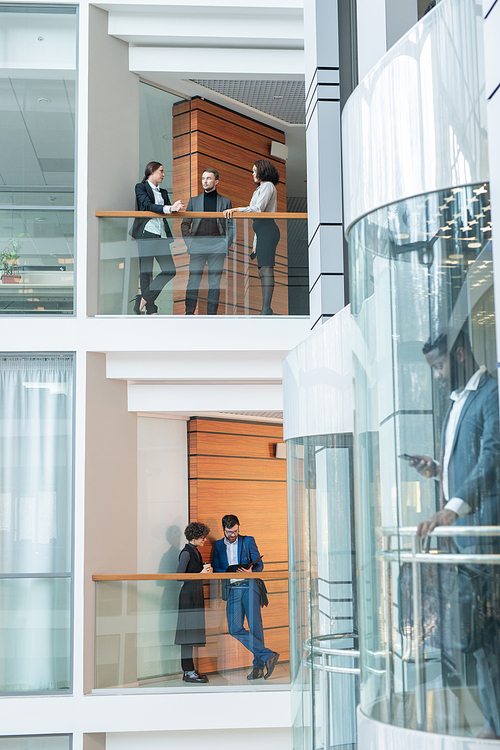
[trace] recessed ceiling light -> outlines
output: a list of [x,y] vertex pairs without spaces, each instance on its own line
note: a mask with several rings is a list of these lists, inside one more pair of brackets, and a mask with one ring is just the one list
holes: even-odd
[[452,260],[458,260],[463,258],[463,254],[451,254],[447,257]]
[[42,97],[38,99],[39,104],[40,103],[49,103],[50,101],[50,99],[43,97]]
[[409,238],[409,234],[405,233],[395,234],[395,239],[402,240],[407,239]]
[[474,248],[474,249],[482,247],[480,242],[471,242],[473,243],[469,243],[468,246],[470,248]]

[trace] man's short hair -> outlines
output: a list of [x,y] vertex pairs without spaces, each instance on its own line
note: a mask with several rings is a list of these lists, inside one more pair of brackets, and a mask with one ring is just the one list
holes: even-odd
[[[422,349],[423,354],[425,355],[434,350],[437,349],[441,355],[448,352],[448,331],[443,331],[434,339],[431,337],[426,341]],[[465,326],[465,324],[455,337],[451,349],[450,354],[454,354],[458,348],[463,348],[467,354],[472,354],[472,349],[469,336]]]
[[423,354],[425,355],[432,351],[436,349],[442,354],[447,352],[447,332],[442,332],[434,339],[430,336],[425,343],[422,349]]
[[206,172],[208,172],[214,174],[216,180],[219,180],[219,175],[218,171],[214,168],[207,168],[205,169],[204,169],[202,174]]
[[230,528],[232,528],[236,525],[241,525],[237,516],[230,514],[226,514],[222,519],[222,524],[223,530]]

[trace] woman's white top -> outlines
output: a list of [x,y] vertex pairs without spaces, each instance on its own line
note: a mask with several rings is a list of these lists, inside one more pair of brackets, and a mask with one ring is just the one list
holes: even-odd
[[242,212],[277,212],[277,191],[273,183],[267,181],[261,183],[254,192],[249,206],[245,207],[240,207],[238,210]]
[[[151,220],[145,225],[144,230],[166,239],[167,236],[164,225],[163,219],[159,218],[156,218]],[[155,185],[148,180],[149,185],[152,189],[155,200],[155,204],[164,206],[163,211],[164,214],[171,213],[171,206],[165,206],[164,204],[164,200],[161,194],[160,189],[157,185]]]

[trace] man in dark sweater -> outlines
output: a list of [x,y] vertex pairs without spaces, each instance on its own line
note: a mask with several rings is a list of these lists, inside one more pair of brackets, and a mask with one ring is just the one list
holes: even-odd
[[[224,260],[233,241],[233,229],[232,220],[227,221],[222,217],[186,218],[182,221],[181,230],[190,255],[189,276],[186,293],[186,315],[194,314],[197,305],[199,289],[205,266],[208,265],[208,286],[207,315],[217,315],[220,291],[220,282],[224,266]],[[207,168],[202,175],[203,194],[190,198],[186,211],[220,213],[231,206],[231,201],[217,192],[219,173],[214,168]]]

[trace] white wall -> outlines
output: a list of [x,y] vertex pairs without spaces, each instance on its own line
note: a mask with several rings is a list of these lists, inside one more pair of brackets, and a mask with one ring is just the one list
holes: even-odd
[[[181,550],[185,542],[182,533],[188,522],[188,470],[187,447],[187,423],[185,419],[177,420],[153,417],[137,417],[137,444],[138,450],[137,463],[138,473],[137,492],[137,573],[158,573],[161,557],[173,547]],[[166,534],[170,527],[178,527],[178,535],[172,528],[167,541]]]

